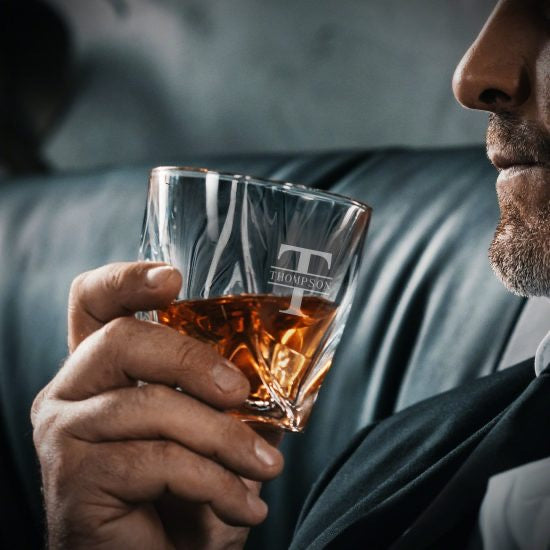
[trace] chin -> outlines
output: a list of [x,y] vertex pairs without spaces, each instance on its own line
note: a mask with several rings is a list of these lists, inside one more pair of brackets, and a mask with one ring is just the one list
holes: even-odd
[[511,220],[504,220],[500,222],[489,250],[489,258],[494,272],[504,285],[512,292],[520,296],[545,296],[550,297],[550,227],[549,223],[526,226]]

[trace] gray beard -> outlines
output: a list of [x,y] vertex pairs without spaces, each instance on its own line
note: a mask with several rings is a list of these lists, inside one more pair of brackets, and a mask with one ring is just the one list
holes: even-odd
[[[523,296],[550,296],[550,203],[532,205],[522,213],[518,205],[525,201],[519,196],[515,198],[511,194],[503,193],[499,198],[501,217],[492,243],[489,250],[489,257],[493,270],[506,287],[514,293]],[[489,115],[489,123],[487,133],[487,146],[508,152],[511,157],[527,157],[545,165],[550,165],[550,138],[548,133],[532,122],[523,121],[511,114],[493,114]]]
[[489,250],[489,258],[493,269],[497,276],[508,289],[519,296],[545,296],[550,297],[550,209],[539,211],[540,215],[534,223],[525,224],[516,209],[507,204],[508,208],[503,212],[492,243]]

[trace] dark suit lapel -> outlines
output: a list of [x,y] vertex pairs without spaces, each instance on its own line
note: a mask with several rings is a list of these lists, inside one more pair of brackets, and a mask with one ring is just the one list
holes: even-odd
[[[423,529],[431,529],[436,537],[448,529],[448,519],[435,526],[445,514],[453,516],[456,502],[462,511],[477,503],[484,490],[485,473],[514,462],[513,457],[495,459],[491,453],[507,446],[510,429],[504,429],[511,421],[513,426],[523,415],[529,418],[533,411],[524,414],[522,404],[531,409],[532,393],[541,407],[540,390],[541,382],[537,381],[531,390],[524,391],[534,377],[532,360],[511,369],[480,379],[447,393],[422,402],[383,421],[365,433],[362,441],[355,441],[348,452],[327,470],[303,513],[291,549],[350,548],[387,549],[406,530],[413,525],[402,541],[429,540]],[[533,456],[543,451],[538,447],[531,452]],[[463,485],[462,476],[470,480],[469,485]],[[422,548],[422,546],[399,546],[399,548]],[[472,485],[477,490],[467,495]]]
[[473,516],[477,519],[478,510],[485,493],[489,478],[496,474],[545,457],[550,456],[550,377],[550,372],[546,372],[533,381],[517,401],[513,403],[479,444],[437,497],[414,523],[404,536],[392,546],[392,550],[398,550],[437,547],[445,540],[446,535],[455,532],[462,519]]

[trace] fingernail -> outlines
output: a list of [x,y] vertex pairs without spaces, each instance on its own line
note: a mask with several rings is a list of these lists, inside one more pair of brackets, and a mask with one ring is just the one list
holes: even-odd
[[159,266],[151,269],[147,271],[145,279],[145,283],[148,288],[157,288],[166,283],[175,270],[172,266]]
[[259,497],[255,495],[251,492],[248,492],[247,497],[247,501],[249,508],[255,512],[259,515],[265,516],[267,512],[268,508],[266,503]]
[[215,383],[222,392],[232,392],[242,387],[243,383],[243,375],[237,368],[228,362],[214,365],[212,372]]
[[255,454],[259,461],[265,465],[271,467],[275,465],[278,461],[279,452],[261,438],[257,438],[254,445]]

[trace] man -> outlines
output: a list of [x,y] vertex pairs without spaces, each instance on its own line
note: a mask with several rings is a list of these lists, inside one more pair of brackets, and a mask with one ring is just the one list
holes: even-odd
[[[69,308],[69,347],[71,354],[63,368],[34,401],[32,413],[35,443],[41,463],[50,548],[240,548],[246,539],[248,527],[264,520],[268,509],[258,496],[260,482],[274,477],[282,470],[282,457],[275,448],[276,434],[261,434],[219,411],[241,404],[249,389],[245,376],[207,346],[160,325],[139,322],[130,315],[136,311],[165,307],[177,294],[182,276],[170,266],[133,263],[109,265],[79,276],[72,285]],[[533,381],[532,363],[482,379],[441,397],[432,398],[360,432],[344,454],[318,482],[304,507],[292,548],[466,548],[477,541],[477,516],[489,477],[550,455],[546,416],[548,375]],[[497,188],[502,217],[489,255],[497,273],[512,290],[524,295],[550,295],[550,186],[548,174],[550,118],[550,41],[548,37],[550,6],[541,0],[502,0],[457,69],[454,81],[455,96],[467,107],[491,112],[488,136],[488,155],[500,172]],[[490,544],[492,533],[500,529],[498,515],[483,514],[483,535]],[[491,492],[482,506],[491,508]],[[145,380],[149,384],[137,387],[135,380]]]

